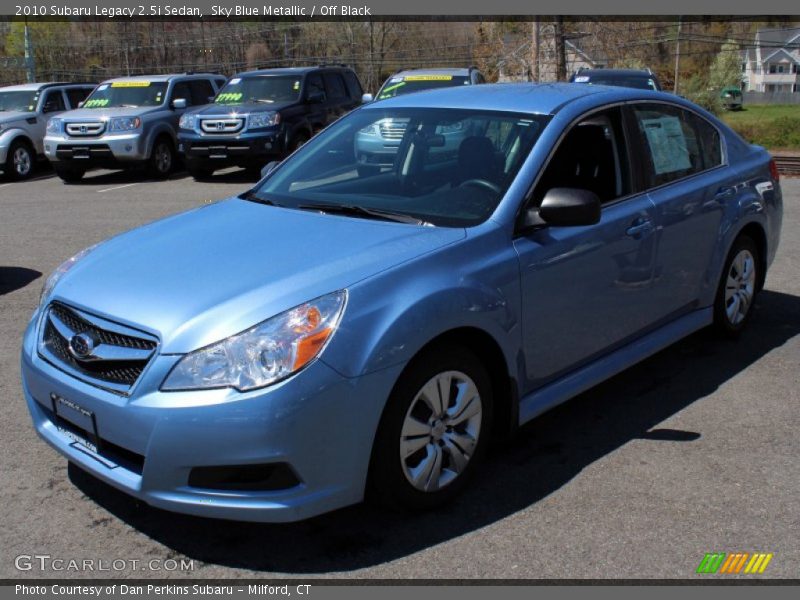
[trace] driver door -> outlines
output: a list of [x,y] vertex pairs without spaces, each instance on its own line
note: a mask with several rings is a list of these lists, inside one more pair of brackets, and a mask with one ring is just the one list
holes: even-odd
[[602,203],[601,220],[594,225],[575,227],[543,226],[517,235],[514,245],[519,258],[521,281],[523,346],[527,377],[523,394],[540,387],[641,335],[659,318],[659,310],[655,290],[655,207],[646,193],[639,193],[633,176],[621,108],[614,108],[595,113],[572,126],[552,155],[530,198],[530,204],[538,205],[549,189],[560,187],[590,189],[600,197]]

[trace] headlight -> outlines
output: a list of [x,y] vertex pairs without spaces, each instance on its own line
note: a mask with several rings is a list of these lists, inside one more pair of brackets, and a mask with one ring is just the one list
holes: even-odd
[[277,112],[266,112],[262,113],[251,114],[248,121],[249,128],[262,128],[276,125],[280,123],[280,114]]
[[130,131],[138,129],[141,125],[141,119],[138,117],[118,117],[110,120],[109,127],[109,131]]
[[47,301],[54,288],[61,278],[78,262],[84,258],[97,247],[97,244],[79,252],[56,268],[53,272],[47,279],[44,284],[40,296],[40,307],[44,305]]
[[358,132],[365,135],[376,136],[380,136],[380,128],[378,123],[373,123],[363,128]]
[[277,315],[243,332],[184,356],[167,376],[161,387],[164,391],[207,389],[231,387],[241,391],[247,391],[266,386],[285,378],[301,369],[317,357],[337,329],[346,301],[346,291],[342,290],[321,297]]
[[46,127],[46,133],[61,133],[62,129],[62,120],[57,118],[52,118],[48,120]]
[[195,128],[196,122],[196,115],[192,114],[183,114],[179,120],[179,127],[183,129],[189,129],[191,130]]

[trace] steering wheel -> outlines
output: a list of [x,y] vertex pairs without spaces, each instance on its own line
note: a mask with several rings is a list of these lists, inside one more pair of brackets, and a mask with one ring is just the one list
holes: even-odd
[[498,194],[502,193],[502,190],[500,186],[486,179],[481,179],[475,178],[466,180],[460,183],[458,187],[468,187],[468,186],[485,188],[489,190]]

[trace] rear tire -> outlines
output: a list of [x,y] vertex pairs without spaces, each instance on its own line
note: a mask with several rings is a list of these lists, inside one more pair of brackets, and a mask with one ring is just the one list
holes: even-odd
[[85,169],[76,168],[74,167],[67,167],[56,164],[53,168],[57,176],[66,183],[75,183],[80,181],[85,174]]
[[171,140],[166,137],[160,137],[155,141],[148,164],[148,171],[150,176],[157,179],[166,179],[171,173],[175,164],[175,152]]
[[474,354],[460,346],[440,345],[426,351],[414,359],[396,384],[383,413],[372,452],[368,485],[370,496],[383,504],[402,509],[423,510],[446,504],[462,491],[485,453],[492,421],[492,386],[486,369]]
[[717,291],[714,307],[714,326],[718,333],[729,338],[736,338],[746,326],[750,319],[754,310],[759,283],[762,279],[760,254],[757,244],[748,235],[740,235],[735,241],[727,257]]
[[23,140],[16,140],[11,145],[9,149],[4,169],[7,176],[14,181],[19,181],[27,179],[31,177],[35,169],[36,155],[29,143]]

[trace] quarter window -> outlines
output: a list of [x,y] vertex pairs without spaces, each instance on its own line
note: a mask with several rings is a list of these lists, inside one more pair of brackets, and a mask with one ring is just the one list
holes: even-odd
[[191,93],[191,98],[190,103],[193,105],[204,105],[209,103],[211,98],[215,95],[210,80],[193,80],[189,82],[189,85]]
[[348,91],[351,98],[356,100],[361,98],[363,91],[359,82],[355,74],[351,71],[345,71],[344,76]]
[[66,90],[66,94],[71,108],[73,109],[77,108],[79,103],[85,100],[86,98],[92,90],[92,88],[70,88]]

